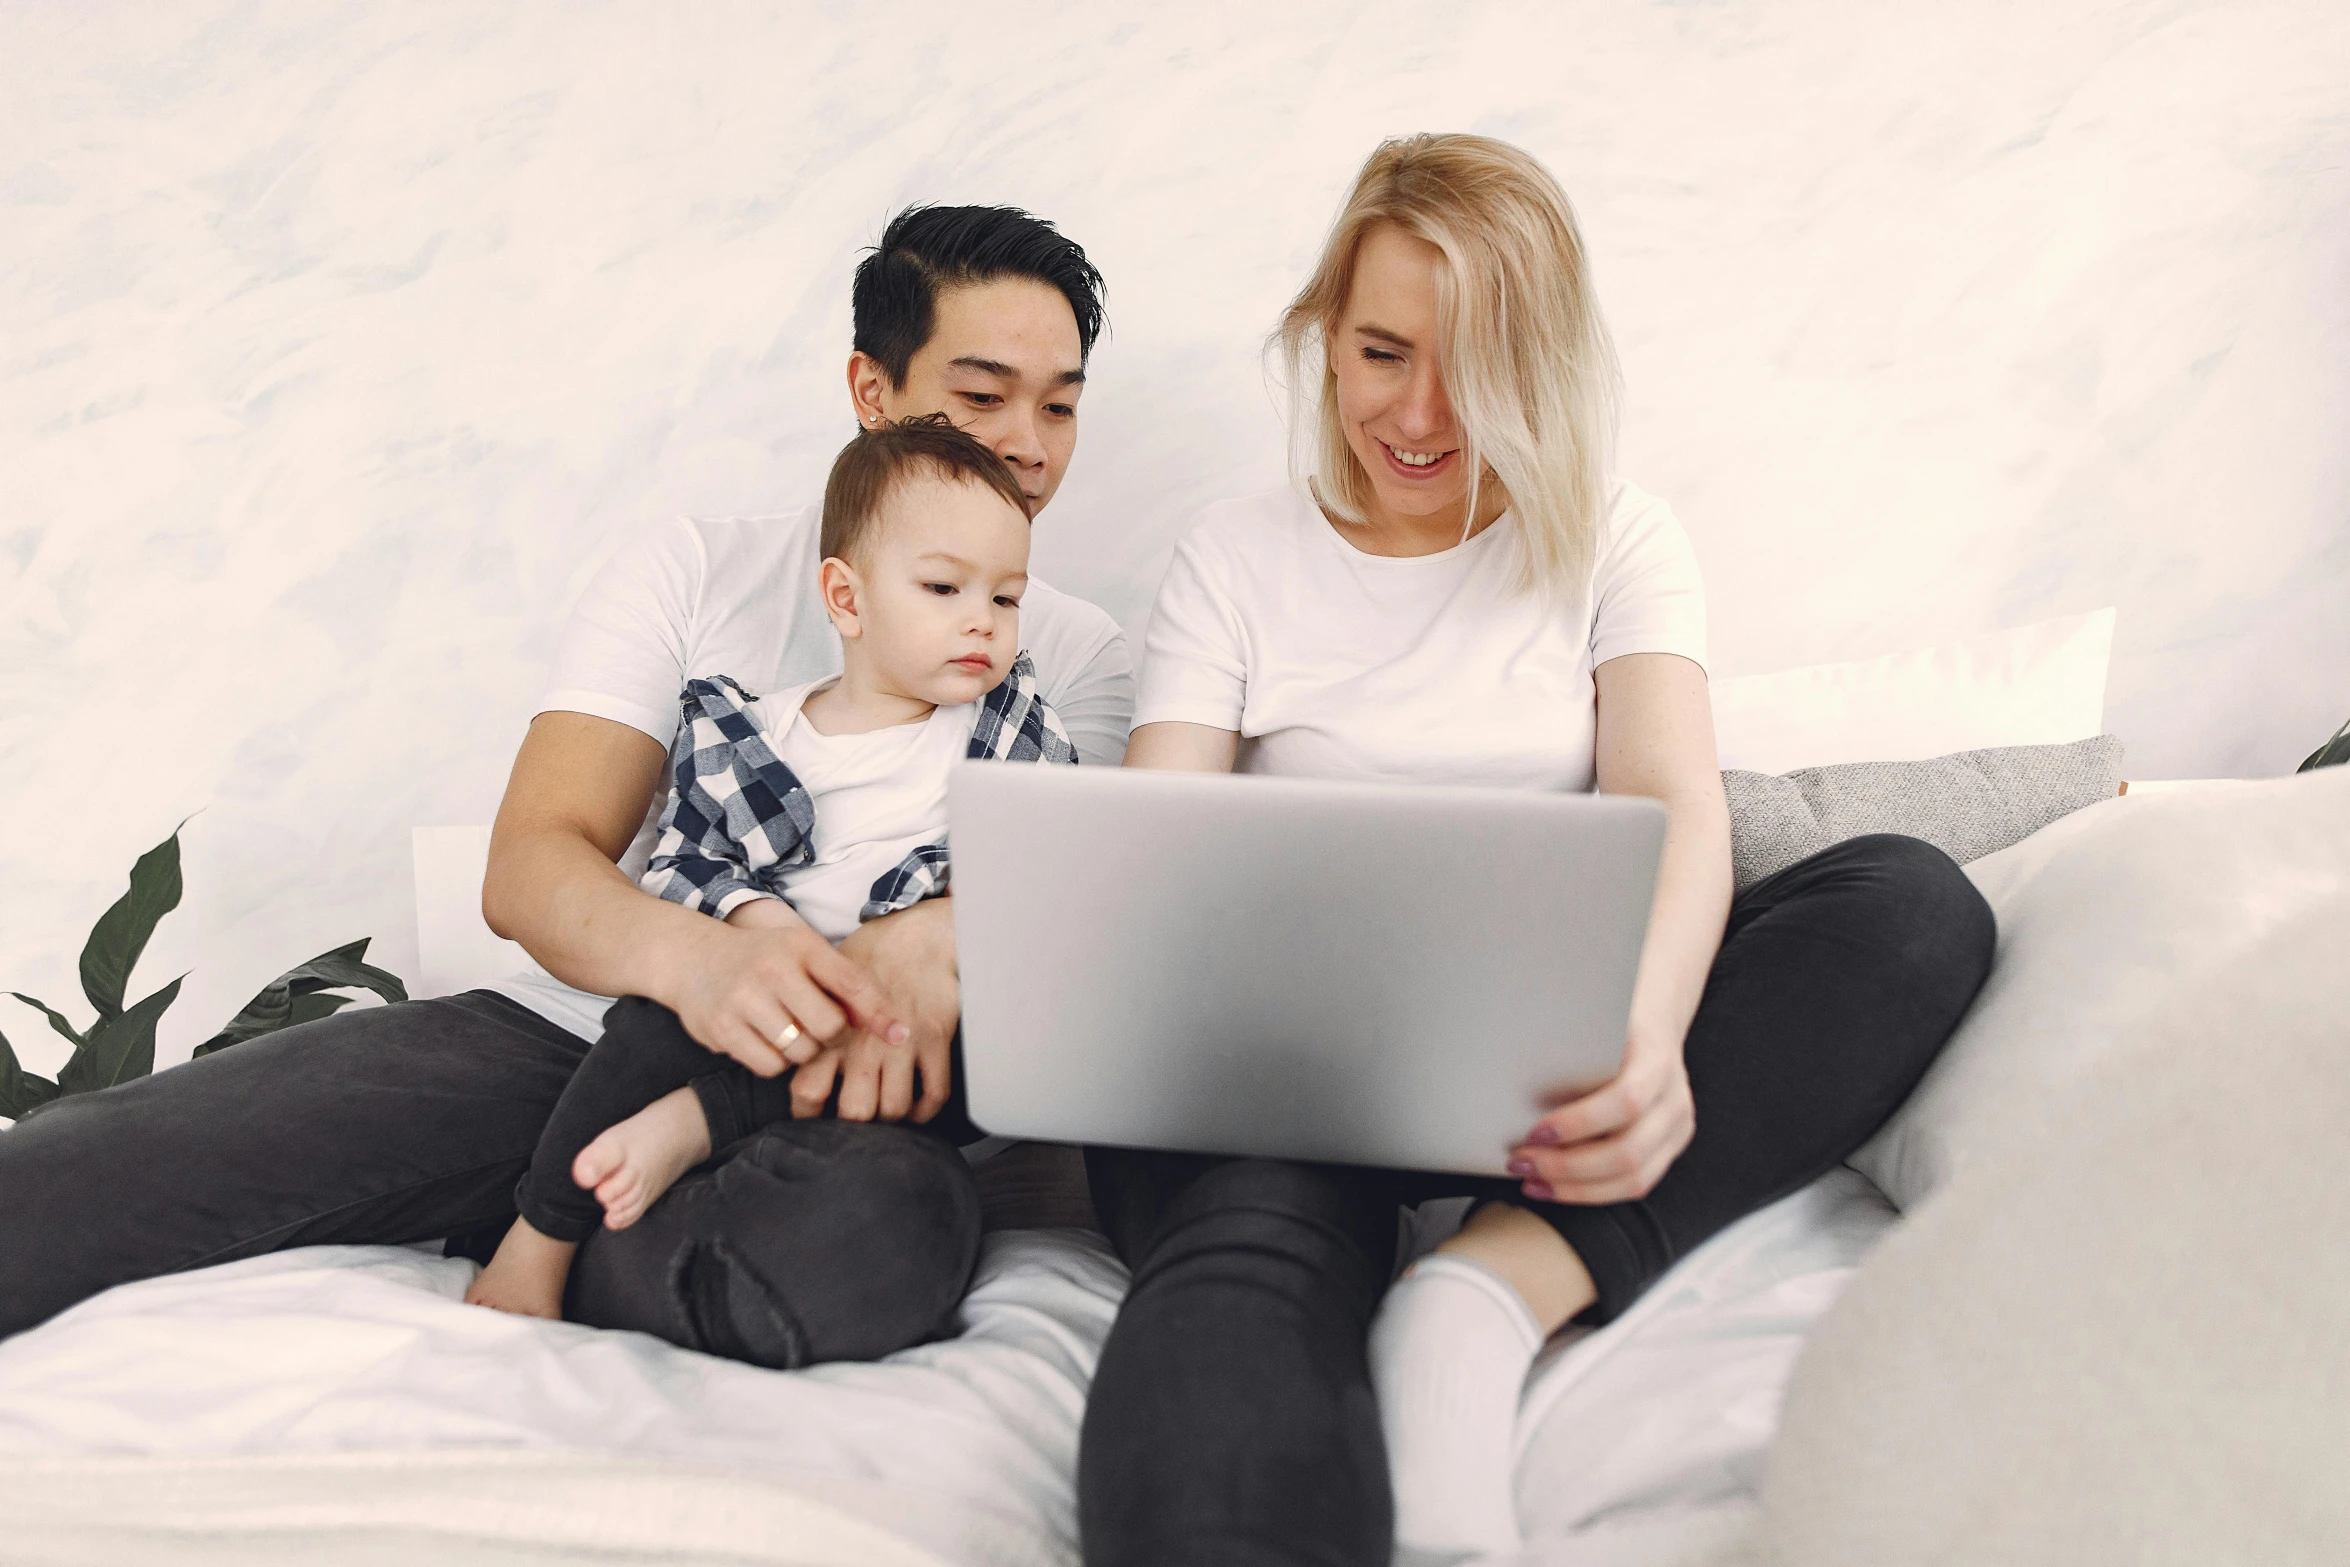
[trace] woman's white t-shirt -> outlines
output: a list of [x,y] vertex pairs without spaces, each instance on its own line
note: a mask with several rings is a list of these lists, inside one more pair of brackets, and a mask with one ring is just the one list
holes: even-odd
[[935,708],[926,720],[859,734],[823,735],[806,719],[803,702],[828,680],[775,693],[751,705],[750,714],[778,758],[806,788],[814,814],[812,861],[782,873],[783,891],[796,912],[823,936],[837,942],[856,929],[873,885],[919,847],[946,838],[948,777],[967,752],[980,709],[977,702]]
[[1134,722],[1185,721],[1240,733],[1240,772],[1587,792],[1594,786],[1595,667],[1627,653],[1670,653],[1705,663],[1704,593],[1694,554],[1670,508],[1628,484],[1616,490],[1589,591],[1572,602],[1515,585],[1514,519],[1508,514],[1459,547],[1410,559],[1373,556],[1353,546],[1308,498],[1286,488],[1209,506],[1177,548],[1152,610]]

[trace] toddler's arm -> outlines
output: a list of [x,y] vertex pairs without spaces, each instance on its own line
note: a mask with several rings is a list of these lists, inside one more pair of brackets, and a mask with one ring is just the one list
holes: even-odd
[[740,904],[725,917],[727,923],[739,928],[778,929],[804,927],[806,923],[788,903],[778,897],[764,896],[748,900]]

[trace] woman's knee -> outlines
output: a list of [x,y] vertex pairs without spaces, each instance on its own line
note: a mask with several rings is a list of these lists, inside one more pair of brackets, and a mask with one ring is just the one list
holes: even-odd
[[1843,840],[1791,869],[1792,891],[1820,899],[1851,939],[1874,946],[1886,961],[1962,983],[1970,996],[1988,970],[1996,942],[1996,923],[1988,903],[1955,861],[1939,847],[1913,836],[1880,832]]
[[1904,962],[1922,973],[1961,988],[1969,999],[1989,972],[1996,944],[1996,920],[1987,901],[1952,857],[1933,845],[1906,835],[1878,834],[1852,840],[1871,877],[1877,916],[1887,933],[1895,937]]
[[1150,1279],[1187,1267],[1314,1277],[1374,1304],[1392,1268],[1396,1238],[1396,1201],[1372,1172],[1263,1159],[1235,1159],[1216,1165],[1186,1187],[1167,1209],[1147,1256],[1136,1259],[1138,1289]]

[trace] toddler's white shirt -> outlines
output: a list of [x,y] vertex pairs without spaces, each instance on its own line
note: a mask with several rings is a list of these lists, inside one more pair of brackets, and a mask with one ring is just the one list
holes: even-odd
[[781,873],[784,895],[803,919],[829,940],[837,942],[858,927],[860,912],[877,880],[899,865],[913,849],[946,837],[948,773],[966,756],[979,712],[978,702],[936,708],[927,720],[861,734],[828,736],[818,733],[802,710],[807,697],[833,683],[827,679],[762,697],[748,711],[777,757],[800,780],[814,809],[813,861]]

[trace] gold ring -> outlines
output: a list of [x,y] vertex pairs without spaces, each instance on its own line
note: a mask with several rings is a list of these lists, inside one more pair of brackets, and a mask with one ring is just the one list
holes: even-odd
[[802,1031],[796,1022],[788,1020],[783,1029],[773,1041],[778,1048],[787,1048],[790,1044],[801,1036]]

